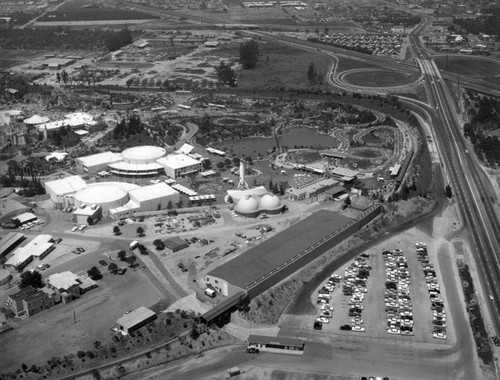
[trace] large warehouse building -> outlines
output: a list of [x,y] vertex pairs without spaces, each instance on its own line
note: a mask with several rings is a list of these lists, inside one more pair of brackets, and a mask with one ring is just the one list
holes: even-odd
[[137,146],[125,150],[121,153],[105,152],[93,155],[77,158],[77,168],[82,173],[94,174],[103,171],[109,171],[114,174],[122,176],[155,176],[165,174],[174,179],[194,173],[202,170],[202,165],[200,161],[186,154],[177,152],[167,156],[164,148],[153,146]]
[[129,201],[124,205],[109,210],[109,215],[115,219],[131,216],[135,212],[143,212],[154,211],[163,209],[167,209],[169,202],[174,204],[180,201],[180,194],[175,190],[163,182],[162,182],[132,190],[128,193],[129,197]]
[[82,157],[76,159],[77,170],[82,173],[94,174],[107,169],[109,165],[123,160],[121,154],[112,152],[104,152],[98,154]]
[[80,190],[87,186],[86,182],[79,176],[76,175],[52,181],[45,182],[45,189],[47,194],[49,194],[50,198],[54,203],[57,208],[63,207],[65,200],[64,198],[67,196],[71,196]]
[[[241,291],[245,291],[257,281],[267,276],[278,268],[290,263],[316,244],[326,239],[354,221],[339,213],[322,210],[313,214],[274,236],[206,274],[204,278],[205,285],[209,284],[220,293],[225,296],[231,296]],[[288,272],[285,277],[293,273],[296,269]],[[240,268],[245,268],[244,272]]]

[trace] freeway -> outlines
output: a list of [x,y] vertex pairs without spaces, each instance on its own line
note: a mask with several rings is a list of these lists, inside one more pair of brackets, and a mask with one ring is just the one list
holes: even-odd
[[500,289],[498,285],[500,281],[500,268],[497,253],[500,247],[497,237],[500,236],[500,227],[492,205],[481,176],[481,170],[469,152],[461,132],[461,128],[455,112],[453,101],[437,67],[428,54],[422,47],[418,36],[412,35],[410,39],[418,57],[418,61],[427,82],[427,93],[429,102],[435,109],[435,116],[434,133],[440,149],[440,153],[446,167],[449,178],[464,223],[471,235],[473,247],[473,254],[481,274],[480,279],[484,294],[488,294],[485,300],[488,306],[495,332],[500,335],[500,321],[498,317],[500,308]]

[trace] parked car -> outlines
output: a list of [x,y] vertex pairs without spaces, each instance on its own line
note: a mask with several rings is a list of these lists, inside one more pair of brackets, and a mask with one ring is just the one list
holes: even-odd
[[127,270],[127,268],[125,267],[120,267],[117,272],[118,274],[123,275]]
[[71,231],[74,232],[78,230],[78,226],[73,226],[75,227],[72,227]]
[[106,261],[104,260],[99,260],[99,264],[101,264],[103,266],[107,266],[108,265]]
[[246,350],[247,353],[253,353],[258,354],[260,352],[259,349],[258,349],[254,347],[248,347]]

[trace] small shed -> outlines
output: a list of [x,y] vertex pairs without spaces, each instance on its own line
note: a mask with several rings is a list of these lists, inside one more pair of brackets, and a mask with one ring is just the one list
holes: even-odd
[[156,313],[149,309],[143,306],[141,306],[135,310],[127,313],[117,320],[116,323],[118,328],[123,335],[127,335],[145,325],[151,322],[157,318]]
[[173,237],[165,240],[164,243],[167,248],[173,252],[176,252],[186,248],[189,246],[187,242],[177,236]]

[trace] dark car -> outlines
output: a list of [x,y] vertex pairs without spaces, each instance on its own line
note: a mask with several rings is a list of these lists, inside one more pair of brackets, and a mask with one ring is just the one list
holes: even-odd
[[103,266],[107,266],[108,265],[106,261],[104,260],[99,260],[99,264],[101,264]]
[[260,352],[259,349],[252,347],[248,347],[246,350],[247,353],[253,353],[258,354]]
[[349,331],[353,330],[351,329],[353,328],[349,325],[345,324],[345,325],[340,326],[340,330]]

